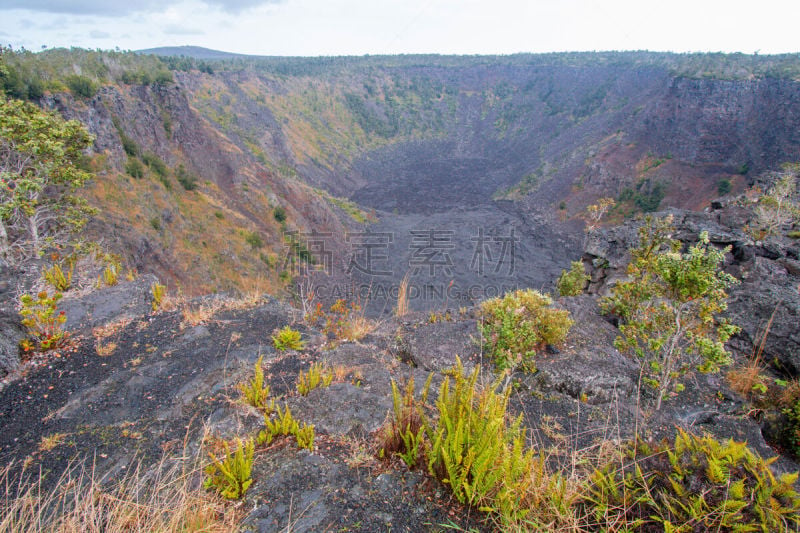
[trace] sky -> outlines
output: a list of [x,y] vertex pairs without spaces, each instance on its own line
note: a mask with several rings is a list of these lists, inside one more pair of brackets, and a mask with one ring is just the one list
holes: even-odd
[[37,51],[45,47],[77,47],[132,50],[163,46],[193,45],[232,52],[262,55],[307,56],[418,53],[463,54],[505,54],[525,52],[616,50],[639,50],[689,52],[719,51],[769,54],[800,51],[800,0],[480,0],[0,0],[0,44]]

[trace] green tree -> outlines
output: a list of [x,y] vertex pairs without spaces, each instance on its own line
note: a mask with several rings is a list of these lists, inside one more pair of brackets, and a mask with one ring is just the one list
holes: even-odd
[[0,260],[14,263],[17,258],[40,252],[45,245],[62,243],[68,234],[83,227],[92,211],[83,200],[72,194],[92,176],[80,167],[83,152],[91,145],[93,138],[78,121],[66,121],[56,113],[44,111],[32,104],[16,100],[0,98]]
[[643,382],[656,391],[655,410],[660,409],[663,398],[669,393],[683,390],[680,378],[694,368],[702,372],[716,372],[731,361],[724,344],[739,328],[718,317],[727,307],[727,291],[737,280],[721,270],[720,266],[729,248],[718,250],[710,245],[707,232],[701,233],[698,243],[684,253],[680,253],[681,243],[672,239],[672,216],[661,219],[648,218],[639,231],[640,246],[630,251],[632,258],[628,268],[628,279],[614,286],[610,295],[601,302],[603,310],[617,314],[622,320],[621,333],[614,345],[621,351],[633,354],[641,361]]

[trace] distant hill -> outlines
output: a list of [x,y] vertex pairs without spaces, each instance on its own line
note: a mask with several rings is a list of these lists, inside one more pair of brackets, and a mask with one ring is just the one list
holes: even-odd
[[135,53],[144,54],[150,54],[160,56],[171,56],[178,57],[182,56],[197,59],[202,59],[206,60],[213,59],[226,59],[248,57],[258,57],[216,50],[195,46],[172,46],[170,47],[159,47],[139,50]]

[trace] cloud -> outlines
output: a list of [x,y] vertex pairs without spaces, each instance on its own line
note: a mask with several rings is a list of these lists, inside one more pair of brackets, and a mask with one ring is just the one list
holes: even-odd
[[178,24],[171,24],[164,27],[164,33],[171,35],[203,35],[206,33],[204,31],[197,28],[184,27]]
[[98,30],[92,30],[89,35],[91,38],[96,39],[106,39],[111,37],[111,34],[107,32]]
[[[134,2],[127,0],[4,0],[0,10],[17,9],[44,12],[83,15],[122,16],[137,12],[160,12],[172,5],[178,4],[182,0],[138,0]],[[206,5],[216,7],[228,12],[237,13],[247,9],[261,5],[281,3],[285,0],[200,0]]]

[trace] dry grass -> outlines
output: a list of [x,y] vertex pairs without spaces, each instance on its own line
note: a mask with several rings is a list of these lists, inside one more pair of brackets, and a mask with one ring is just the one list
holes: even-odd
[[39,445],[38,449],[40,452],[44,452],[52,450],[63,442],[67,435],[68,434],[62,433],[55,433],[48,436],[43,436]]
[[146,471],[140,463],[133,465],[123,477],[112,480],[104,479],[88,464],[75,463],[63,473],[52,488],[44,488],[44,474],[13,476],[8,466],[0,472],[0,531],[33,533],[38,532],[78,533],[183,532],[195,531],[229,533],[237,530],[238,514],[235,508],[226,505],[219,497],[204,490],[201,485],[202,476],[197,458],[180,458],[165,459],[153,468]]
[[763,354],[767,338],[772,325],[777,308],[777,305],[771,315],[757,345],[754,346],[753,354],[746,363],[739,364],[735,366],[726,373],[726,378],[731,389],[746,398],[750,398],[756,393],[763,393],[767,392],[768,385],[766,376],[764,374],[766,367],[762,361]]
[[95,347],[96,352],[98,356],[102,357],[106,357],[111,355],[115,351],[117,344],[113,342],[109,342],[104,344],[98,340]]
[[365,317],[362,310],[357,314],[351,315],[344,323],[342,327],[342,332],[341,339],[351,341],[359,341],[377,328],[377,323]]
[[398,298],[397,305],[396,316],[400,317],[405,316],[408,312],[408,295],[409,277],[411,273],[407,272],[401,281],[398,288]]

